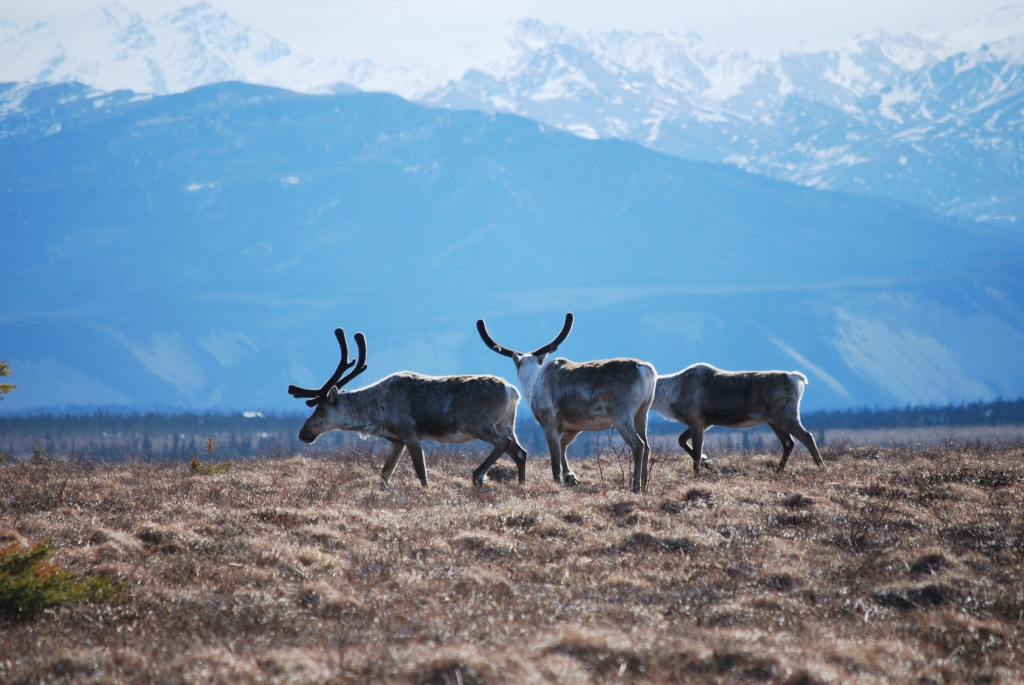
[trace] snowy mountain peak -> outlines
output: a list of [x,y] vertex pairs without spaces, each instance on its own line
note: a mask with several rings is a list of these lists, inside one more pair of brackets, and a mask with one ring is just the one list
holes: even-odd
[[563,27],[556,25],[550,25],[533,18],[524,18],[513,23],[510,36],[519,41],[530,50],[537,50],[551,43],[563,41],[566,32]]
[[217,10],[207,2],[201,2],[194,5],[182,8],[158,21],[158,32],[165,27],[171,32],[188,37],[194,47],[211,51],[215,53],[239,56],[247,55],[258,64],[266,65],[292,54],[290,48],[284,43],[261,32],[239,25],[225,13]]
[[160,94],[179,92],[202,85],[229,80],[237,80],[309,90],[326,87],[338,80],[343,71],[336,62],[315,66],[310,60],[294,55],[286,44],[260,31],[241,25],[205,1],[176,10],[151,23],[117,2],[92,10],[70,21],[38,25],[30,29],[11,32],[0,43],[0,79],[8,81],[78,81],[103,90],[125,89]]
[[1024,212],[1024,199],[1019,192],[1024,172],[1024,50],[1024,29],[1018,24],[1024,5],[1017,5],[946,36],[877,33],[834,47],[784,51],[769,59],[713,45],[692,34],[579,33],[533,21],[517,23],[506,36],[474,47],[448,63],[458,68],[417,72],[413,78],[385,83],[379,74],[359,86],[386,89],[437,106],[514,112],[587,137],[620,137],[683,157],[731,163],[750,171],[815,187],[884,194],[945,213],[982,220],[1014,223]]
[[428,105],[520,114],[587,138],[618,137],[686,158],[730,163],[752,172],[815,187],[884,194],[933,210],[976,219],[1012,223],[1024,214],[1024,119],[1024,4],[1007,6],[954,32],[892,35],[881,31],[840,45],[785,50],[766,57],[709,43],[695,33],[579,32],[527,18],[435,65],[385,68],[368,61],[312,60],[263,32],[238,23],[206,1],[179,9],[151,22],[114,2],[72,20],[27,28],[0,22],[0,82],[76,81],[104,91],[127,89],[142,93],[173,93],[220,81],[235,80],[307,92],[341,92],[351,87],[392,92]]

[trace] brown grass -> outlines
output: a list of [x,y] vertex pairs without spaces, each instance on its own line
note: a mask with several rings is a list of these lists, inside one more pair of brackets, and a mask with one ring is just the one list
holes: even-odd
[[0,544],[51,541],[54,561],[79,574],[107,573],[132,583],[116,603],[47,610],[34,619],[0,622],[0,682],[326,683],[331,682],[482,683],[565,682],[912,683],[1021,682],[1024,672],[1024,449],[1019,445],[961,445],[915,448],[834,448],[824,451],[828,467],[818,470],[801,450],[781,477],[771,470],[778,456],[715,454],[716,472],[694,480],[687,461],[661,454],[648,495],[628,493],[614,454],[572,464],[585,483],[570,490],[551,484],[545,455],[531,460],[528,485],[516,485],[512,466],[500,467],[495,481],[474,489],[468,475],[480,458],[438,449],[428,459],[431,488],[420,489],[406,462],[384,490],[366,452],[240,461],[228,473],[190,476],[186,464],[135,463],[99,465],[52,458],[9,464],[0,471]]

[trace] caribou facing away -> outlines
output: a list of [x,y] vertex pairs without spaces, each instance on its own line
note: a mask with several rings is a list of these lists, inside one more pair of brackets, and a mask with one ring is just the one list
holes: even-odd
[[488,347],[514,361],[521,386],[534,417],[542,427],[550,450],[552,470],[555,481],[571,485],[580,481],[569,468],[565,455],[566,447],[583,431],[616,428],[633,453],[634,467],[632,487],[636,493],[647,487],[650,450],[647,439],[647,417],[654,396],[657,373],[651,364],[633,359],[615,359],[576,363],[561,358],[546,360],[567,337],[572,327],[573,314],[567,313],[562,331],[553,341],[529,353],[518,352],[497,344],[488,333],[483,318],[477,321],[478,332]]
[[[317,407],[299,432],[298,438],[308,444],[330,430],[348,430],[385,439],[392,444],[381,474],[386,484],[394,471],[404,448],[409,451],[416,474],[423,486],[428,485],[422,446],[423,440],[451,443],[463,443],[478,439],[491,444],[494,450],[474,472],[473,480],[478,486],[484,482],[488,471],[504,452],[517,463],[519,481],[524,483],[527,454],[518,441],[514,430],[519,391],[499,376],[475,375],[432,377],[410,372],[395,373],[369,386],[349,392],[340,389],[366,368],[366,342],[362,333],[356,333],[354,338],[358,347],[358,362],[349,362],[346,338],[342,329],[337,328],[335,334],[341,348],[341,360],[335,374],[318,390],[289,386],[288,392],[296,398],[309,398],[307,405]],[[343,377],[344,372],[353,366],[355,370]]]
[[[689,428],[678,439],[681,447],[691,456],[695,475],[699,475],[699,464],[708,465],[702,454],[704,431],[714,425],[732,428],[747,428],[768,423],[782,444],[783,455],[778,468],[779,473],[784,469],[795,444],[792,435],[806,446],[818,467],[823,465],[813,437],[801,424],[799,406],[807,378],[799,372],[768,371],[760,372],[725,372],[707,364],[695,364],[675,374],[658,378],[653,410],[665,418],[679,420]],[[692,448],[685,443],[691,439]]]

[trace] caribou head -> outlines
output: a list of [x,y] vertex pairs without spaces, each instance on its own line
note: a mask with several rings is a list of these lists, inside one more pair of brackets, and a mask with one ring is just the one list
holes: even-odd
[[510,357],[516,366],[517,374],[528,404],[532,405],[532,399],[535,393],[534,388],[541,370],[549,354],[557,350],[558,346],[566,339],[570,332],[573,324],[573,315],[570,311],[566,315],[562,330],[551,342],[529,353],[525,353],[510,349],[496,343],[489,334],[483,319],[477,320],[477,329],[485,344],[494,351],[504,356]]
[[[289,385],[288,393],[297,398],[307,398],[306,405],[316,408],[306,421],[299,433],[298,438],[308,444],[314,442],[319,435],[338,427],[339,414],[343,414],[343,410],[339,407],[339,399],[344,392],[342,388],[355,377],[366,370],[366,342],[363,333],[357,332],[354,337],[358,350],[358,361],[349,361],[347,341],[343,329],[337,328],[334,332],[341,350],[341,360],[335,372],[321,388],[315,390]],[[344,375],[351,367],[355,367],[348,375]]]

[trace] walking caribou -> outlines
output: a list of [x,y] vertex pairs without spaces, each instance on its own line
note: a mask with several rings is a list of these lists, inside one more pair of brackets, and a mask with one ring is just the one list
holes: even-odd
[[[652,409],[665,418],[678,420],[688,426],[678,439],[680,446],[692,457],[694,474],[698,476],[701,463],[709,467],[702,451],[705,430],[715,425],[731,428],[748,428],[767,423],[782,443],[783,455],[777,470],[783,470],[795,445],[792,435],[804,444],[819,467],[823,464],[813,437],[802,425],[799,413],[800,402],[807,379],[802,373],[777,371],[747,372],[722,371],[708,364],[695,364],[675,374],[659,377]],[[692,447],[686,444],[688,439],[692,442]]]
[[616,428],[633,454],[634,467],[632,481],[632,489],[637,493],[647,488],[650,451],[647,439],[647,417],[654,396],[657,373],[650,363],[625,358],[577,363],[562,358],[546,359],[567,338],[573,323],[573,314],[567,312],[562,330],[553,341],[529,353],[523,353],[499,345],[490,337],[483,319],[477,320],[477,329],[485,344],[492,350],[513,359],[523,392],[534,416],[543,429],[549,448],[554,480],[571,486],[580,480],[569,467],[565,455],[566,447],[583,431]]
[[[473,474],[473,482],[480,486],[487,478],[487,472],[503,453],[509,455],[517,465],[519,482],[525,482],[527,451],[520,445],[514,430],[517,407],[520,396],[516,388],[502,378],[488,375],[470,375],[433,377],[410,372],[394,373],[371,385],[349,392],[341,388],[367,368],[365,336],[359,332],[354,337],[358,350],[358,361],[349,362],[347,343],[343,329],[337,328],[335,334],[341,349],[341,360],[335,372],[320,389],[308,389],[290,385],[287,391],[296,398],[308,398],[307,405],[316,407],[297,436],[308,445],[329,430],[350,430],[360,434],[383,438],[390,442],[390,451],[381,472],[384,483],[388,482],[396,467],[404,447],[410,453],[416,474],[423,486],[428,485],[422,446],[423,440],[451,443],[463,443],[478,439],[492,444],[493,450]],[[354,365],[354,370],[343,376]]]

